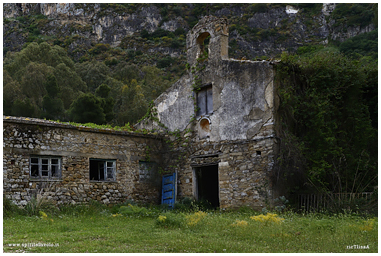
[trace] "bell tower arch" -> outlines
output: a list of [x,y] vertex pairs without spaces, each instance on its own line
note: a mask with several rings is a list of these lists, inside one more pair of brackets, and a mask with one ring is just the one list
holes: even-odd
[[196,64],[198,58],[202,58],[207,56],[208,61],[216,62],[221,60],[228,59],[228,24],[227,19],[223,18],[219,18],[211,16],[205,16],[197,23],[193,29],[188,32],[187,37],[186,46],[187,44],[187,62],[192,66]]

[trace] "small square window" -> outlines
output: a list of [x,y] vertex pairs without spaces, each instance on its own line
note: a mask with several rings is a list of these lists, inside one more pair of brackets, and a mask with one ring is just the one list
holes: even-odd
[[51,179],[55,179],[60,178],[61,174],[61,158],[57,157],[43,156],[34,156],[30,158],[30,177],[34,178]]
[[93,181],[115,181],[116,165],[116,161],[114,160],[92,159],[90,159],[90,180]]

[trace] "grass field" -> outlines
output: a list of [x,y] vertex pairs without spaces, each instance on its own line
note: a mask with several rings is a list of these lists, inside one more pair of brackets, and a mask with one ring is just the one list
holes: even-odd
[[331,215],[315,214],[302,215],[290,212],[276,215],[270,213],[264,214],[246,209],[222,213],[218,211],[204,212],[200,211],[188,212],[170,212],[157,209],[126,205],[121,207],[103,208],[90,210],[89,206],[72,207],[50,214],[40,211],[38,216],[12,215],[3,219],[3,252],[59,252],[66,253],[89,252],[163,253],[172,252],[182,253],[187,252],[195,253],[199,252],[206,253],[211,252],[224,253],[243,252],[247,253],[262,252],[317,252],[322,253],[335,252],[346,253],[350,252],[373,253],[378,252],[378,218],[367,218],[346,214]]

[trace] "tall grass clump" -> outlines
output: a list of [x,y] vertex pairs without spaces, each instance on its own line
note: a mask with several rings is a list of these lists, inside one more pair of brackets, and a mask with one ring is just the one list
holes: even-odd
[[58,209],[54,203],[41,194],[36,194],[38,195],[33,195],[31,199],[24,208],[24,210],[28,216],[38,216],[40,211],[49,212],[47,213],[56,214],[58,211]]

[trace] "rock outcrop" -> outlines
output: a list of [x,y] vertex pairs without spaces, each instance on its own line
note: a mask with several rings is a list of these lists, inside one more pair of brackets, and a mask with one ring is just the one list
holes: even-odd
[[[118,9],[117,5],[89,4],[62,3],[58,4],[45,3],[25,4],[7,3],[3,5],[3,14],[6,19],[4,23],[4,48],[11,51],[20,50],[23,44],[30,41],[30,28],[23,26],[23,16],[40,14],[46,16],[47,20],[38,22],[38,27],[43,38],[54,37],[63,39],[70,38],[68,49],[69,53],[73,53],[75,48],[89,49],[92,44],[100,43],[109,44],[113,47],[120,47],[123,40],[128,41],[132,38],[139,36],[142,29],[152,33],[160,28],[164,30],[173,32],[180,27],[189,31],[189,25],[182,15],[168,19],[163,16],[161,9],[153,4],[141,4],[133,10],[127,11]],[[335,8],[336,4],[323,3],[320,14],[311,16],[304,13],[303,9],[292,6],[270,7],[267,11],[254,13],[249,16],[244,12],[244,7],[236,6],[223,7],[215,11],[214,15],[218,17],[227,17],[232,28],[230,29],[231,55],[236,58],[246,57],[252,60],[257,56],[265,56],[272,57],[278,55],[283,51],[293,51],[304,44],[315,43],[327,44],[331,39],[342,42],[346,39],[376,29],[372,23],[365,26],[348,26],[344,24],[337,25],[335,20],[329,17]],[[244,17],[247,21],[245,25],[250,31],[245,32],[235,27],[236,21],[231,22],[230,17]],[[172,48],[161,51],[162,47],[152,47],[166,55],[181,56],[181,50]],[[134,50],[145,48],[141,45],[132,44]],[[188,4],[185,8],[194,8],[195,5]]]

